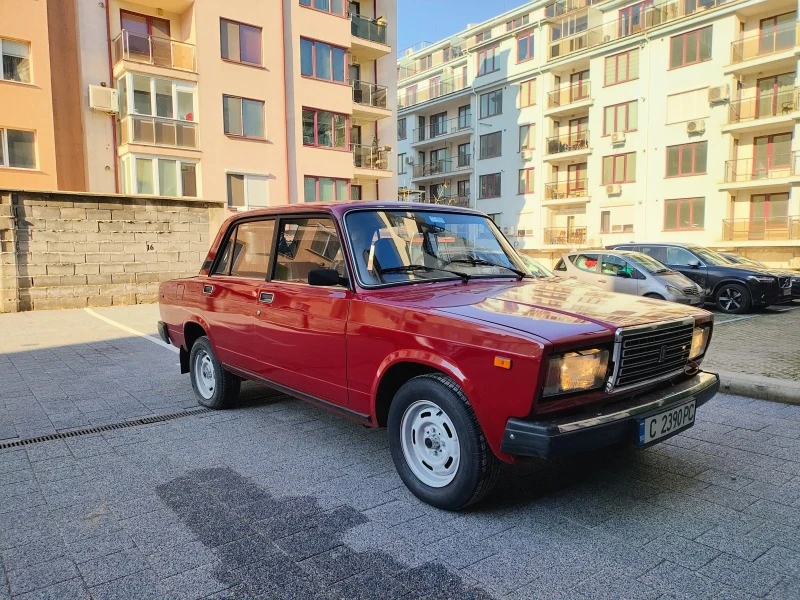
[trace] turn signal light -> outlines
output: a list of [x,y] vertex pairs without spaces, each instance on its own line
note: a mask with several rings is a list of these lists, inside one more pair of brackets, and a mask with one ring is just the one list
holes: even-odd
[[494,366],[505,369],[511,369],[512,363],[511,359],[497,356],[494,359]]

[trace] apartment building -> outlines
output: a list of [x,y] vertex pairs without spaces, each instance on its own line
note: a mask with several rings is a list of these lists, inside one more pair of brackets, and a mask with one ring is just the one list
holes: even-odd
[[552,263],[567,249],[646,240],[693,242],[740,252],[770,264],[800,266],[800,174],[797,137],[800,114],[796,65],[800,54],[796,0],[685,0],[632,2],[624,0],[559,0],[532,2],[433,44],[424,44],[401,53],[398,63],[398,181],[402,197],[473,207],[490,214],[519,249]]
[[225,199],[230,208],[240,210],[285,203],[378,198],[395,195],[397,187],[390,159],[396,139],[396,68],[393,48],[396,37],[396,0],[201,0],[0,0],[0,188]]

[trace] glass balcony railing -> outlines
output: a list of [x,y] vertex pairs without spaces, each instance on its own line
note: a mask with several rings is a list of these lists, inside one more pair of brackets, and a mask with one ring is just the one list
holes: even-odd
[[351,25],[351,31],[352,35],[359,38],[386,45],[387,43],[387,27],[386,23],[379,20],[366,18],[361,15],[350,13]]
[[581,131],[568,134],[552,136],[546,139],[546,153],[549,155],[573,151],[589,149],[589,130],[581,130]]
[[385,147],[377,145],[373,145],[351,144],[353,154],[354,166],[360,168],[378,170],[388,170],[388,156],[389,152]]
[[437,50],[427,55],[413,60],[405,59],[401,59],[398,69],[398,81],[402,80],[438,66],[440,66],[465,55],[465,51],[463,47],[454,45],[449,47]]
[[398,108],[405,108],[443,96],[467,88],[468,86],[466,77],[461,76],[451,78],[447,80],[435,81],[426,87],[420,89],[416,86],[410,86],[398,91]]
[[723,241],[758,240],[772,240],[776,241],[793,240],[800,240],[800,216],[782,216],[780,217],[772,217],[729,219],[723,219]]
[[797,42],[800,31],[800,24],[790,23],[785,26],[781,26],[770,32],[761,32],[736,41],[731,44],[731,60],[733,64],[752,59],[773,54],[794,48]]
[[585,226],[576,226],[572,227],[550,227],[544,229],[544,244],[558,245],[581,244],[585,243],[586,239],[587,229]]
[[[729,123],[736,123],[790,114],[800,109],[800,88],[789,88],[775,93],[771,92],[743,98],[739,100],[731,101],[729,105]],[[751,90],[743,90],[742,94],[748,94]]]
[[387,87],[367,82],[356,80],[350,81],[353,92],[353,102],[360,105],[371,106],[377,108],[387,108]]
[[194,45],[166,38],[136,33],[124,29],[112,42],[112,60],[115,65],[122,60],[127,60],[149,64],[160,67],[196,72],[195,53]]
[[429,140],[442,136],[455,133],[471,131],[472,127],[471,113],[466,113],[465,115],[441,121],[432,121],[425,127],[413,129],[412,138],[413,143]]
[[581,178],[567,181],[550,182],[545,184],[545,198],[549,200],[584,197],[588,195],[588,178]]
[[800,158],[800,151],[771,154],[763,158],[747,158],[725,161],[725,183],[743,182],[790,177],[800,173],[797,162]]
[[193,122],[139,115],[129,115],[120,120],[120,144],[132,143],[168,147],[198,149],[198,124]]
[[471,164],[471,156],[468,154],[462,154],[452,159],[442,159],[428,162],[422,164],[414,165],[413,169],[412,178],[418,178],[439,175],[443,175],[464,170],[469,169]]
[[463,207],[469,207],[469,194],[464,195],[450,194],[451,195],[436,196],[432,197],[428,196],[422,196],[417,201],[423,203]]
[[570,83],[562,85],[556,89],[548,92],[548,108],[563,107],[568,106],[577,102],[590,98],[590,80],[574,83]]

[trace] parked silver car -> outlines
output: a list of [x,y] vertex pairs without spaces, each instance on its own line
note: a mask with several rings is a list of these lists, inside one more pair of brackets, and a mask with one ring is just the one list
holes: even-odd
[[704,303],[705,299],[702,289],[688,278],[649,256],[640,252],[615,250],[611,251],[594,251],[565,253],[554,269],[555,274],[580,280],[605,290],[642,296],[699,306]]

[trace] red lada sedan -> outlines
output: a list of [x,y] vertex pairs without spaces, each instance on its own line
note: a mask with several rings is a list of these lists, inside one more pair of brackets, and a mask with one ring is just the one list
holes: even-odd
[[696,409],[719,391],[718,377],[699,369],[712,334],[713,316],[702,309],[598,290],[575,281],[529,275],[520,257],[485,213],[451,207],[393,202],[379,203],[292,205],[237,214],[224,223],[198,276],[164,282],[160,288],[161,336],[180,349],[181,372],[188,373],[200,404],[221,410],[235,403],[242,378],[256,381],[374,427],[388,427],[391,456],[404,483],[421,499],[440,508],[458,510],[484,497],[495,484],[501,462],[514,462],[519,456],[550,457],[592,450],[626,441],[645,447],[693,426]]

